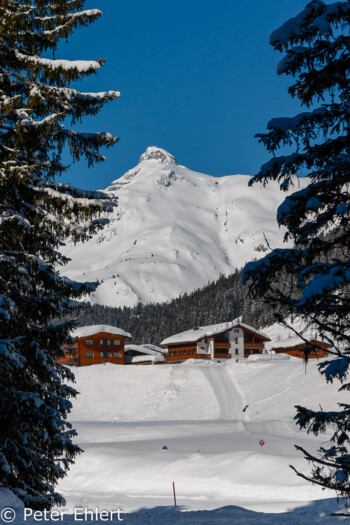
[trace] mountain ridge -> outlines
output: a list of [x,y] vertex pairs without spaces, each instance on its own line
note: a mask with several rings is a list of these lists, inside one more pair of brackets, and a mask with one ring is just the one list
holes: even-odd
[[145,303],[164,302],[199,288],[223,275],[228,275],[252,259],[261,257],[269,249],[266,242],[273,247],[281,246],[284,232],[278,228],[275,217],[278,206],[284,197],[277,183],[273,183],[264,188],[260,185],[248,187],[250,175],[230,175],[219,178],[193,171],[177,163],[175,157],[161,148],[150,147],[140,158],[136,166],[114,181],[105,189],[118,197],[119,207],[109,216],[110,224],[86,243],[82,245],[66,245],[63,253],[72,259],[66,268],[67,275],[80,281],[97,280],[101,283],[91,298],[93,303],[111,306],[132,306],[140,302]]

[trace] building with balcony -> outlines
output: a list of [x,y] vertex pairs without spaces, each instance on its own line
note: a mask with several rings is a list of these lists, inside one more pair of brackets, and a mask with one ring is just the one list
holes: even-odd
[[125,364],[125,342],[131,341],[132,335],[117,327],[106,325],[93,325],[76,328],[71,334],[75,341],[74,345],[66,345],[64,349],[65,355],[56,359],[59,363],[77,367],[95,364],[111,363],[118,364]]
[[266,335],[252,327],[237,321],[201,327],[195,327],[192,329],[169,337],[162,341],[160,346],[167,349],[166,362],[181,362],[187,359],[204,359],[219,360],[234,359],[239,360],[252,354],[263,353],[265,349],[265,342],[271,341]]

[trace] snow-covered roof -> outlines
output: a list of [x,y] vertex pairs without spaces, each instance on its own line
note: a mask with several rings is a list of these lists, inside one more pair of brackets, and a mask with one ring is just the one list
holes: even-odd
[[126,356],[125,358],[126,362],[131,363],[136,363],[151,362],[155,363],[156,362],[165,362],[165,360],[164,356],[160,355],[140,355],[138,356]]
[[119,335],[130,339],[132,338],[131,334],[117,327],[109,325],[91,325],[89,326],[79,327],[75,329],[70,333],[73,338],[79,338],[92,336],[102,332],[104,332],[115,335]]
[[178,334],[176,334],[165,339],[161,343],[161,345],[167,345],[179,343],[196,342],[200,340],[205,337],[211,337],[217,334],[219,334],[236,327],[244,328],[259,335],[268,341],[268,336],[252,327],[236,320],[234,321],[201,327],[191,329]]
[[154,345],[145,345],[127,344],[129,345],[125,345],[125,352],[132,350],[134,351],[141,352],[146,355],[161,356],[164,354],[165,350]]
[[141,345],[145,348],[146,348],[150,350],[153,350],[159,353],[164,354],[165,352],[166,351],[162,348],[158,346],[151,344],[145,344]]
[[[264,328],[265,332],[271,340],[264,346],[268,350],[278,348],[286,348],[305,343],[304,339],[297,335],[292,329],[278,323],[274,323],[274,324]],[[292,321],[290,317],[285,321],[297,331],[302,334],[304,338],[310,341],[312,340],[324,342],[321,337],[314,328],[305,325],[305,323],[300,320],[296,320]]]

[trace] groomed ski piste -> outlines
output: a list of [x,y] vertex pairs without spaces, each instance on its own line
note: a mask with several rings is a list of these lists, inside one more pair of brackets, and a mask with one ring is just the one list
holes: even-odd
[[[74,514],[76,508],[110,512],[120,510],[123,523],[132,525],[179,524],[312,524],[325,525],[340,520],[329,515],[344,508],[336,502],[335,495],[305,481],[294,473],[288,465],[293,465],[301,472],[307,473],[311,470],[294,445],[301,445],[312,453],[330,437],[323,434],[316,437],[298,429],[293,420],[297,403],[318,410],[321,405],[324,410],[337,409],[337,402],[346,402],[347,393],[338,393],[339,385],[326,383],[319,373],[316,360],[310,361],[306,367],[301,359],[281,356],[264,356],[267,360],[221,363],[204,362],[190,360],[183,364],[138,366],[99,365],[75,369],[76,387],[80,394],[74,405],[70,419],[78,433],[77,442],[84,451],[57,489],[67,500],[65,511],[64,523],[90,522],[99,523],[119,523],[117,513],[112,520],[98,519],[90,513],[86,519]],[[29,516],[24,522],[19,511],[15,523],[39,523]],[[176,489],[177,507],[173,499],[173,481]]]

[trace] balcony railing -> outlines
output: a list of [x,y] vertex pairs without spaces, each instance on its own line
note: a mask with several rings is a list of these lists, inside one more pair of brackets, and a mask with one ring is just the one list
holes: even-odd
[[189,359],[209,359],[211,358],[210,354],[189,354],[185,355],[167,356],[165,357],[166,361],[177,361]]
[[74,363],[74,357],[60,357],[56,359],[58,363],[63,364],[69,365],[73,365]]

